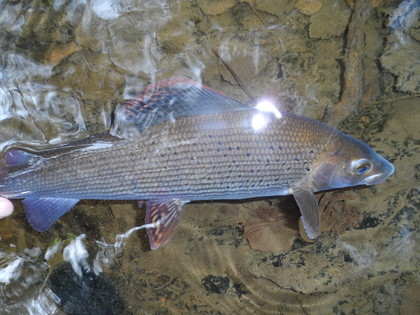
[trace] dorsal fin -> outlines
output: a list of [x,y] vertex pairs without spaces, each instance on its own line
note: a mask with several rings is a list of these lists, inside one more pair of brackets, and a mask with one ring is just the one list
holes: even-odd
[[174,120],[180,117],[210,114],[240,110],[249,109],[250,107],[238,101],[228,97],[223,94],[184,77],[178,77],[166,80],[145,87],[137,98],[128,100],[116,107],[115,114],[114,124],[110,134],[120,137],[125,128],[129,128],[135,126],[137,130],[143,130],[153,125],[169,120]]

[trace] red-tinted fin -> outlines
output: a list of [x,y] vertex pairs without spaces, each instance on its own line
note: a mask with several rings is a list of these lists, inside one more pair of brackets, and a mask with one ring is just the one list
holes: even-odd
[[221,93],[202,85],[187,78],[177,77],[150,85],[144,88],[137,98],[128,100],[122,104],[118,105],[115,111],[115,118],[113,127],[111,131],[112,135],[125,138],[124,133],[126,128],[134,127],[138,130],[143,130],[152,125],[155,125],[164,121],[176,119],[180,117],[219,113],[224,112],[249,109],[250,107]]
[[75,199],[51,198],[28,198],[23,200],[24,208],[29,222],[34,229],[40,232],[44,232],[62,216],[72,208],[79,200]]
[[151,200],[147,202],[146,213],[146,224],[154,223],[157,226],[153,228],[147,228],[147,232],[149,239],[150,246],[152,250],[162,247],[172,236],[180,220],[185,204],[189,201],[185,201],[177,199],[170,199],[166,200]]

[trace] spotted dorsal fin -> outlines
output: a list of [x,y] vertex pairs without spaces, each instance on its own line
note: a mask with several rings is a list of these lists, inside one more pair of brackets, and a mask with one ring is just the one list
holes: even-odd
[[125,132],[127,128],[135,128],[138,130],[143,130],[153,125],[166,121],[174,120],[180,117],[211,114],[249,109],[250,107],[223,94],[184,77],[176,77],[147,86],[143,90],[136,98],[128,100],[116,107],[114,118],[114,123],[110,134],[124,139]]

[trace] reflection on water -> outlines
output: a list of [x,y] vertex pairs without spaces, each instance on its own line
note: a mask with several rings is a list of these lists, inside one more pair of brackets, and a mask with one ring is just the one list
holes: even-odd
[[123,234],[117,235],[115,243],[106,243],[98,240],[99,249],[91,267],[88,261],[89,254],[84,243],[86,235],[82,235],[75,237],[70,235],[68,240],[61,241],[56,239],[43,256],[40,248],[25,249],[22,254],[0,252],[0,265],[1,303],[6,307],[2,310],[8,314],[23,313],[27,312],[37,314],[54,314],[57,309],[56,304],[67,314],[121,314],[124,309],[124,303],[114,285],[101,274],[104,268],[111,266],[117,254],[121,254],[122,246],[127,238],[135,231],[143,227],[137,227]]
[[[396,176],[378,187],[326,193],[319,198],[323,216],[321,238],[312,244],[295,238],[296,227],[288,226],[287,235],[277,233],[289,218],[296,219],[296,205],[288,198],[237,203],[190,204],[175,235],[167,246],[150,252],[144,231],[124,234],[132,228],[144,224],[144,210],[129,202],[83,201],[47,232],[38,234],[27,224],[20,202],[15,202],[15,215],[0,221],[0,304],[5,314],[29,314],[92,313],[96,310],[72,310],[72,298],[87,304],[115,305],[113,312],[131,314],[158,313],[352,313],[416,313],[420,307],[417,296],[419,285],[416,275],[419,269],[418,230],[419,225],[418,168],[419,153],[418,124],[419,63],[418,1],[365,1],[363,28],[352,38],[351,24],[356,17],[353,1],[338,0],[316,1],[126,1],[0,1],[0,141],[1,151],[12,145],[49,146],[108,130],[111,124],[111,112],[119,102],[136,94],[147,84],[175,76],[186,76],[244,102],[250,101],[244,87],[256,100],[272,100],[282,109],[325,121],[332,113],[344,113],[331,104],[348,104],[351,113],[338,128],[363,140],[392,161],[396,168]],[[264,230],[264,251],[252,250],[242,235],[251,222],[277,228]],[[348,55],[360,56],[354,63]],[[349,75],[344,69],[358,69]],[[351,102],[342,101],[349,94]]]
[[37,259],[40,253],[40,248],[35,248],[31,251],[27,250],[23,253],[18,254],[12,253],[0,252],[0,303],[2,306],[2,313],[7,314],[54,314],[57,308],[51,299],[50,290],[40,290],[48,273],[49,266],[44,262]]

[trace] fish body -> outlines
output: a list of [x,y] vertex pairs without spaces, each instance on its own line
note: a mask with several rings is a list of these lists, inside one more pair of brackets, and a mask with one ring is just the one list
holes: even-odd
[[[272,107],[248,107],[207,88],[189,82],[188,93],[171,94],[166,91],[185,90],[182,83],[172,86],[165,82],[145,90],[150,95],[142,100],[141,109],[152,106],[154,111],[142,112],[133,120],[139,125],[133,126],[137,133],[134,137],[95,136],[53,149],[44,151],[10,150],[6,153],[0,175],[0,195],[9,198],[25,198],[24,205],[30,222],[38,230],[45,230],[81,199],[147,200],[147,223],[155,223],[157,227],[147,229],[152,248],[159,248],[170,238],[180,218],[184,205],[190,201],[199,200],[228,200],[293,194],[300,208],[305,229],[310,238],[315,239],[319,233],[319,209],[313,193],[319,191],[365,184],[370,185],[382,182],[394,171],[393,166],[364,143],[326,125],[308,118],[280,111]],[[172,108],[168,117],[164,118],[161,100],[152,96],[166,96],[166,102],[174,101],[193,106],[200,99],[227,108],[194,112]],[[128,106],[139,103],[127,102]]]
[[[149,128],[141,133],[138,141],[124,140],[108,137],[94,137],[53,150],[37,152],[27,160],[28,167],[10,167],[8,175],[1,184],[8,188],[7,194],[2,195],[9,198],[50,197],[60,196],[64,198],[83,199],[148,199],[175,198],[187,200],[236,199],[289,194],[291,187],[298,185],[299,181],[309,173],[313,164],[329,143],[340,135],[335,130],[302,117],[287,113],[282,113],[282,119],[272,119],[271,114],[261,114],[255,108],[251,110],[200,116],[184,117],[174,122],[166,122]],[[251,125],[254,115],[265,115],[264,119],[271,120],[263,131],[256,132]]]

